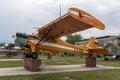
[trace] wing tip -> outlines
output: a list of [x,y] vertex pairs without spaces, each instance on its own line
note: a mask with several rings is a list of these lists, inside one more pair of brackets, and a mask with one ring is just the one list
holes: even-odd
[[[82,10],[77,8],[72,7],[68,9],[71,10],[79,12],[83,12],[82,13],[89,16],[93,18],[93,19],[85,17],[88,19],[93,22],[94,26],[94,27],[99,28],[97,29],[104,30],[105,29],[105,25],[99,20],[90,14]],[[95,25],[96,25],[97,26],[95,26]]]
[[101,30],[104,30],[105,29],[105,25],[101,23],[101,24],[97,26],[95,27]]

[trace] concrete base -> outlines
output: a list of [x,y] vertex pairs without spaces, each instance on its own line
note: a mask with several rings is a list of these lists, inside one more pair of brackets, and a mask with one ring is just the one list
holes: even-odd
[[24,54],[23,53],[22,57],[24,60],[26,58]]
[[12,53],[6,53],[6,56],[11,57],[13,56],[17,56],[18,54],[14,52]]
[[47,54],[47,59],[52,59],[52,55],[51,54]]
[[18,56],[18,54],[17,53],[13,53],[13,56]]
[[7,58],[8,57],[12,57],[14,55],[6,53]]
[[96,57],[87,57],[86,60],[86,67],[96,67]]
[[25,58],[24,60],[24,64],[25,62],[24,68],[30,71],[36,72],[34,71],[40,71],[39,65],[40,67],[41,63],[41,60],[39,59],[33,59]]

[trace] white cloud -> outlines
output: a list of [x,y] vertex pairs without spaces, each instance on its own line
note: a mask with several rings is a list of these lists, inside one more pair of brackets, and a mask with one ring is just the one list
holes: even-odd
[[119,20],[120,22],[120,8],[119,10],[120,4],[120,0],[98,0],[77,0],[0,0],[0,34],[1,32],[0,36],[4,36],[1,38],[0,37],[0,42],[7,41],[12,41],[11,36],[17,32],[21,32],[32,33],[35,29],[32,28],[35,27],[41,27],[46,24],[59,17],[59,6],[61,3],[62,7],[62,15],[66,13],[69,7],[76,7],[81,9],[91,14],[99,19],[106,25],[106,29],[103,31],[102,31],[95,29],[86,30],[83,32],[80,33],[86,38],[93,35],[97,36],[112,35],[118,35],[120,31],[119,28],[120,28],[119,24],[120,26]]

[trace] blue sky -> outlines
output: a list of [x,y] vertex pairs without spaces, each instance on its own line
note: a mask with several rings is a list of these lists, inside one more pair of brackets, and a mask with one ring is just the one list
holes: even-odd
[[13,42],[14,40],[12,37],[13,34],[14,36],[16,32],[19,32],[26,33],[30,34],[36,30],[36,29],[32,27],[37,27],[39,28],[55,19],[59,17],[59,6],[61,3],[62,7],[62,14],[65,14],[70,7],[75,7],[83,10],[91,14],[100,20],[105,24],[106,28],[106,29],[102,31],[95,28],[94,28],[80,32],[81,35],[85,38],[89,38],[90,36],[94,36],[99,37],[97,36],[114,35],[119,35],[120,33],[120,12],[120,0],[0,0],[0,42]]

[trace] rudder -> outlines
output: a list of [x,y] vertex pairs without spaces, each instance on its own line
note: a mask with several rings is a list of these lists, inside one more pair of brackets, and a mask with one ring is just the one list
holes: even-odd
[[91,49],[97,49],[98,48],[98,44],[95,37],[92,36],[89,40],[87,44],[86,43],[86,47],[90,48]]

